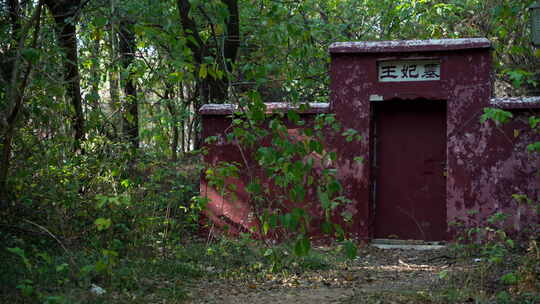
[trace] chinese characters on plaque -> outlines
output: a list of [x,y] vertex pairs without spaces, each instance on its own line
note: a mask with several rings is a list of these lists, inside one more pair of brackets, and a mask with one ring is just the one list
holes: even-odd
[[378,68],[378,77],[380,82],[394,82],[417,81],[425,81],[440,80],[440,62],[431,60],[427,61],[422,61],[419,60],[415,61],[396,61],[380,62]]

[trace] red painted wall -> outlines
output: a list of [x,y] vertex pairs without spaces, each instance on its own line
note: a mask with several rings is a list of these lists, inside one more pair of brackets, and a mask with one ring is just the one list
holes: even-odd
[[[490,100],[488,106],[500,108],[510,111],[515,116],[512,121],[502,126],[498,126],[492,122],[479,123],[475,114],[474,128],[468,128],[459,136],[453,137],[454,143],[452,153],[453,165],[450,177],[453,182],[447,193],[452,194],[447,205],[449,215],[449,220],[461,224],[453,229],[455,233],[461,225],[465,227],[473,227],[486,224],[488,218],[495,213],[500,212],[513,215],[503,223],[509,231],[522,232],[540,223],[540,218],[535,208],[518,203],[511,195],[522,194],[538,202],[540,181],[539,177],[540,159],[537,155],[527,152],[527,145],[536,141],[540,141],[539,133],[532,132],[528,124],[528,117],[539,114],[539,101],[511,103],[509,99]],[[520,102],[527,99],[521,97]]]
[[[364,139],[361,143],[350,143],[340,136],[330,137],[326,147],[338,153],[337,169],[346,196],[354,201],[345,208],[353,215],[353,225],[347,228],[353,237],[366,240],[374,236],[374,197],[372,172],[373,142],[373,104],[393,100],[414,100],[421,99],[447,102],[446,128],[447,148],[446,212],[449,227],[447,239],[454,238],[457,231],[453,223],[461,223],[462,227],[470,227],[482,223],[494,212],[509,211],[515,215],[507,220],[507,225],[512,228],[521,229],[530,224],[538,223],[538,215],[530,208],[518,206],[511,194],[519,193],[527,195],[534,199],[538,197],[539,179],[537,173],[539,158],[526,152],[526,145],[540,137],[526,127],[526,117],[540,107],[540,99],[492,100],[492,66],[489,41],[482,39],[341,43],[330,46],[330,53],[332,61],[330,69],[331,84],[330,108],[320,107],[304,116],[313,118],[315,114],[328,111],[334,113],[344,128],[351,128],[360,132]],[[256,222],[251,213],[251,208],[242,189],[246,183],[245,176],[233,182],[239,186],[236,196],[223,197],[209,187],[203,178],[200,191],[210,198],[210,217],[222,225],[226,222],[236,230],[248,229]],[[415,60],[420,59],[441,60],[441,79],[436,81],[416,82],[379,82],[377,63],[386,60]],[[231,106],[210,105],[202,109],[203,119],[203,137],[223,135],[230,125]],[[209,152],[205,159],[210,165],[220,161],[242,161],[238,148],[222,139],[216,144],[208,146]],[[484,107],[494,107],[512,108],[517,120],[502,127],[495,126],[492,122],[479,123]],[[359,163],[353,160],[357,156],[363,156],[366,161]],[[321,213],[316,204],[312,211],[315,216]]]
[[[258,229],[258,220],[255,216],[255,210],[259,207],[249,195],[245,188],[253,177],[259,178],[263,187],[270,190],[270,195],[266,197],[271,209],[289,213],[292,208],[301,207],[316,201],[316,189],[307,189],[306,202],[294,204],[286,198],[282,203],[280,198],[288,196],[287,190],[281,190],[265,177],[264,169],[259,166],[251,155],[252,150],[239,147],[236,143],[228,141],[226,137],[231,130],[233,107],[229,105],[211,105],[204,107],[201,111],[203,115],[203,139],[214,135],[218,138],[216,142],[206,145],[207,152],[204,158],[208,168],[213,168],[221,162],[233,162],[238,164],[241,169],[237,178],[229,178],[226,183],[234,187],[223,191],[211,186],[203,174],[201,181],[201,194],[210,199],[207,215],[217,228],[227,227],[226,229],[233,234],[251,231],[260,236]],[[312,104],[311,108],[303,111],[300,115],[305,124],[301,126],[295,125],[285,120],[285,124],[288,129],[289,138],[294,141],[302,137],[300,129],[312,126],[316,115],[328,112],[328,104]],[[323,209],[317,204],[313,204],[306,208],[314,219],[311,231],[313,235],[321,234],[319,225],[323,216]],[[290,106],[282,103],[267,104],[267,113],[287,111]],[[259,146],[271,146],[270,140],[263,140]],[[273,234],[274,239],[283,235]]]

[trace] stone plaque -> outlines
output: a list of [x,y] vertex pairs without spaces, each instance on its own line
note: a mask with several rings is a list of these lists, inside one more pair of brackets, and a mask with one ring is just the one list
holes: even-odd
[[378,78],[380,82],[396,82],[419,81],[433,81],[440,80],[440,62],[435,60],[418,60],[414,61],[391,61],[379,62],[378,67]]

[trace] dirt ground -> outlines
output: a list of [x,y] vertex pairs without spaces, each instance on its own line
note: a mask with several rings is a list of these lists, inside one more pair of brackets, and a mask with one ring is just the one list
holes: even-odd
[[235,304],[244,303],[258,304],[299,303],[311,304],[320,303],[433,303],[429,294],[441,286],[442,279],[440,274],[458,267],[455,260],[447,249],[423,251],[415,250],[391,249],[380,249],[365,245],[361,250],[357,259],[351,262],[325,270],[303,272],[283,277],[267,275],[265,279],[253,280],[213,280],[199,282],[193,291],[190,303],[231,303]]

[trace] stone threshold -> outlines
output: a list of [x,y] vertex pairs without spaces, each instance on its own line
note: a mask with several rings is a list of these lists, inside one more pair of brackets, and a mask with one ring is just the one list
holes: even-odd
[[388,239],[373,239],[370,244],[374,247],[381,249],[401,249],[424,250],[437,250],[442,249],[446,247],[446,243],[441,241],[434,241],[412,240]]

